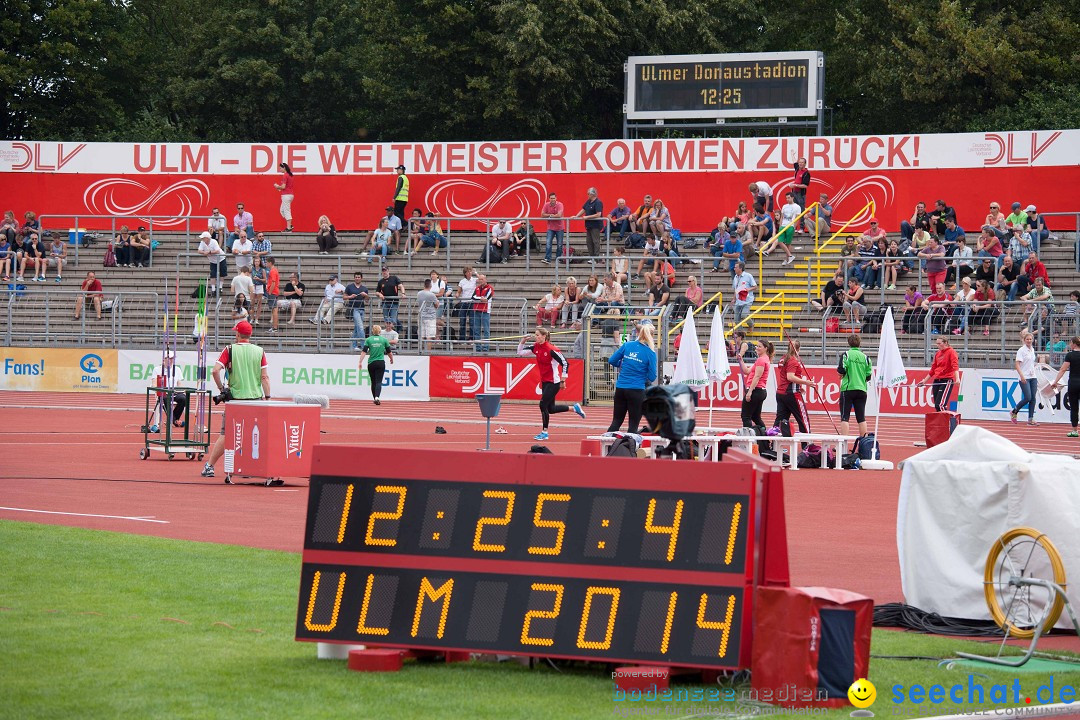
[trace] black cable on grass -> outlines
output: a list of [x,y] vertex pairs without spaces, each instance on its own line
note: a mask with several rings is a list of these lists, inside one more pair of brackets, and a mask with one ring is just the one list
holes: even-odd
[[1003,631],[993,622],[944,617],[936,613],[928,612],[912,606],[901,603],[889,603],[874,606],[873,625],[879,627],[899,627],[924,633],[970,637],[1002,637]]
[[944,658],[927,656],[897,655],[885,655],[871,654],[869,658],[874,659],[906,660],[924,660],[937,662],[941,662]]

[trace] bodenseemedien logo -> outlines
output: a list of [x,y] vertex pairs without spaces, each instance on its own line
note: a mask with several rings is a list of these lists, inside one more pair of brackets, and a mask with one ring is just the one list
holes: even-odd
[[859,678],[848,689],[848,698],[852,705],[859,709],[850,713],[850,717],[873,717],[874,713],[867,709],[874,704],[877,696],[875,687],[867,678]]

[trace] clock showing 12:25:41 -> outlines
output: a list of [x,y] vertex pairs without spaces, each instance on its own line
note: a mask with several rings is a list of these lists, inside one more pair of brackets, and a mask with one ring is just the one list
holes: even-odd
[[493,455],[431,451],[409,452],[320,446],[313,461],[297,622],[297,639],[648,662],[707,667],[738,667],[744,628],[744,601],[751,578],[754,472],[746,466],[576,457]]

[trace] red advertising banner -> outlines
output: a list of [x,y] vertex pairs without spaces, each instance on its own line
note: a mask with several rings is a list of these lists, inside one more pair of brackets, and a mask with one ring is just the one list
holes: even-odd
[[[871,199],[883,228],[894,233],[920,200],[931,206],[939,198],[956,208],[960,225],[970,232],[978,231],[991,199],[1008,208],[1014,200],[1046,212],[1074,210],[1073,188],[1080,183],[1080,130],[890,136],[447,143],[330,144],[179,144],[0,141],[0,193],[19,218],[26,209],[45,215],[47,228],[65,228],[75,214],[116,215],[140,222],[153,215],[155,228],[183,228],[182,216],[206,216],[217,206],[230,221],[239,201],[253,214],[256,230],[280,230],[277,161],[288,161],[296,172],[293,211],[297,231],[314,232],[319,215],[326,214],[340,230],[373,228],[394,196],[396,164],[405,164],[410,178],[409,212],[415,207],[442,217],[537,218],[549,192],[556,192],[568,215],[575,214],[594,185],[607,212],[622,198],[635,208],[646,193],[665,201],[675,226],[686,232],[703,233],[749,198],[748,183],[766,181],[780,202],[793,177],[792,162],[805,156],[812,177],[807,200],[826,192],[834,209],[834,225],[855,218],[854,229],[865,227],[869,217],[857,213]],[[110,221],[80,219],[80,226],[106,229]],[[570,230],[583,231],[579,220]]]
[[[429,365],[429,394],[432,399],[456,399],[471,398],[480,393],[500,393],[504,399],[538,401],[541,395],[540,378],[535,361],[527,358],[481,358],[450,356],[432,356]],[[581,401],[583,397],[583,361],[579,359],[569,359],[569,371],[565,388],[559,392],[556,399],[568,403]]]
[[[907,369],[908,385],[881,390],[880,412],[887,415],[923,415],[934,408],[930,385],[919,387],[915,385],[928,375],[927,369]],[[816,383],[803,391],[808,412],[823,412],[822,403],[834,416],[839,405],[841,379],[834,366],[809,366],[807,370]],[[708,386],[699,395],[699,410],[708,409],[710,402],[715,409],[739,409],[745,392],[740,371],[733,367],[733,372],[723,382]],[[767,413],[775,412],[775,365],[767,387],[769,394],[763,409]],[[871,385],[868,392],[867,413],[873,415],[878,413],[876,391]],[[956,401],[959,388],[952,390],[952,399]]]

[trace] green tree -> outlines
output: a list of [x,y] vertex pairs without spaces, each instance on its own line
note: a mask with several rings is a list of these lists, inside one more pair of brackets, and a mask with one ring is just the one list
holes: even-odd
[[5,38],[0,53],[0,87],[7,88],[2,94],[5,110],[0,119],[0,136],[10,138],[58,139],[73,140],[97,138],[122,122],[137,85],[133,80],[136,69],[126,43],[125,34],[130,25],[125,3],[115,0],[8,0],[0,19],[0,37]]

